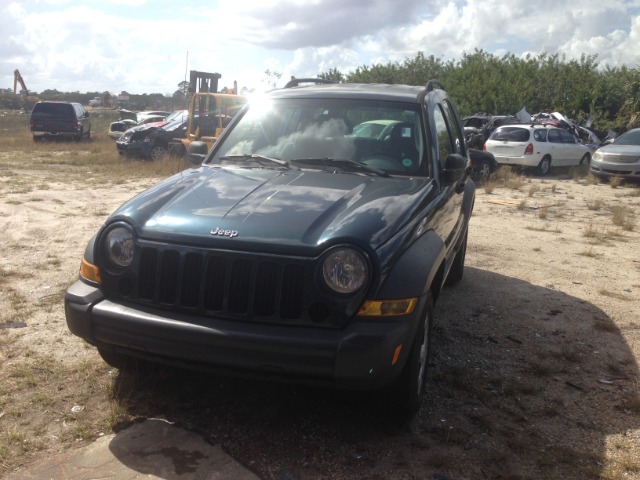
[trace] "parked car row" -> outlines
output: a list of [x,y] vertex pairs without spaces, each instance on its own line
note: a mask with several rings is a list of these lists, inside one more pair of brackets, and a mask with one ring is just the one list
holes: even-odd
[[[480,181],[485,180],[501,165],[517,166],[537,169],[539,174],[547,176],[551,168],[589,164],[591,173],[600,178],[616,176],[631,179],[640,179],[640,129],[632,129],[614,140],[605,139],[603,143],[596,132],[583,126],[579,126],[559,113],[541,113],[531,116],[531,122],[521,122],[519,111],[518,117],[510,115],[495,116],[478,114],[463,118],[464,133],[470,152],[470,163],[473,179]],[[117,140],[116,145],[120,154],[157,160],[170,151],[172,139],[184,138],[188,128],[188,110],[135,112],[121,109],[121,119],[110,124],[108,136]],[[89,139],[91,135],[90,115],[81,104],[72,102],[42,101],[35,104],[30,117],[30,128],[35,142],[44,138],[58,138]],[[359,138],[388,139],[394,131],[401,131],[402,121],[389,119],[362,122],[354,127],[348,126],[348,135]]]

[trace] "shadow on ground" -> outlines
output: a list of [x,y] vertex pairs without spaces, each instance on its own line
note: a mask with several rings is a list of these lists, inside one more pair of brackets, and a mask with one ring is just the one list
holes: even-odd
[[445,290],[437,303],[428,393],[418,416],[408,425],[390,421],[375,410],[368,395],[224,378],[162,367],[147,373],[141,371],[121,373],[116,381],[117,401],[137,418],[161,417],[202,435],[206,441],[219,446],[263,479],[305,480],[309,479],[506,478],[519,479],[599,477],[606,465],[605,450],[608,437],[640,427],[636,387],[639,366],[619,330],[603,311],[588,302],[559,292],[479,269],[467,268],[462,282],[457,287]]

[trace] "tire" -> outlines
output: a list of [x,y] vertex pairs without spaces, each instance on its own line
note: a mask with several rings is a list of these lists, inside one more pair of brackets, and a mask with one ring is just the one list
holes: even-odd
[[81,129],[79,133],[75,136],[75,140],[78,141],[82,141],[83,139],[83,130]]
[[162,146],[156,146],[151,149],[150,156],[151,160],[156,161],[158,161],[162,159],[167,152],[167,150]]
[[445,281],[445,285],[450,286],[454,285],[458,283],[462,280],[464,273],[464,267],[466,255],[468,233],[468,229],[464,234],[464,238],[460,247],[454,258],[452,265],[450,269],[447,277]]
[[86,139],[88,142],[91,138],[91,132],[90,128],[87,132]]
[[551,168],[551,158],[548,156],[544,156],[546,157],[543,157],[538,166],[538,171],[541,176],[545,176],[550,172]]
[[37,143],[41,141],[42,139],[42,137],[37,135],[33,135],[33,141]]
[[182,144],[181,143],[179,144],[174,144],[169,146],[169,155],[171,160],[178,160],[186,156],[186,150]]
[[104,361],[110,366],[119,370],[126,370],[131,368],[135,363],[135,361],[132,357],[109,350],[102,347],[98,347],[98,352]]
[[405,366],[399,377],[384,390],[385,410],[388,415],[404,421],[409,420],[417,414],[421,405],[426,385],[429,358],[433,311],[433,298],[429,291],[422,313],[419,318],[420,323],[416,332]]
[[589,165],[590,163],[590,155],[589,153],[585,153],[581,159],[579,165]]

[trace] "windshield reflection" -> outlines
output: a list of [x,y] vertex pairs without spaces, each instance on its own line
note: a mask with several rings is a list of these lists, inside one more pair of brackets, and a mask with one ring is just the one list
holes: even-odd
[[[223,164],[222,159],[235,158],[239,166],[243,166],[242,159],[247,159],[246,168],[251,155],[260,155],[289,162],[306,159],[326,159],[349,160],[395,175],[426,175],[426,166],[423,161],[424,145],[418,103],[414,109],[398,108],[393,102],[343,101],[320,99],[275,99],[269,105],[251,106],[216,150],[210,163]],[[308,169],[319,168],[314,163],[308,163],[299,167]]]

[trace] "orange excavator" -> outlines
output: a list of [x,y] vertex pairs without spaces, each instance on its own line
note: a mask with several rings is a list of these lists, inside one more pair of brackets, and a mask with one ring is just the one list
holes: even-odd
[[18,83],[20,84],[21,88],[20,94],[25,97],[27,97],[29,93],[23,78],[22,77],[18,69],[14,70],[14,95],[18,94],[17,93],[17,87]]

